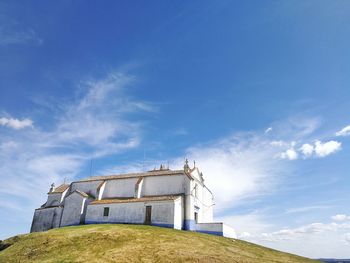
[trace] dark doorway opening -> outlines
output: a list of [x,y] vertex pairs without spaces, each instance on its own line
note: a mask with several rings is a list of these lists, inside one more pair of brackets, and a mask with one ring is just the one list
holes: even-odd
[[146,206],[145,222],[146,225],[150,225],[151,224],[151,220],[152,208],[151,206]]
[[198,221],[198,213],[196,212],[194,214],[195,222],[197,225]]
[[104,207],[103,214],[104,217],[108,217],[109,215],[109,207]]

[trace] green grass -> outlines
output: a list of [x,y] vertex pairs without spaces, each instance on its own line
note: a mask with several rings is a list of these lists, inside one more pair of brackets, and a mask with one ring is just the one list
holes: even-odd
[[270,263],[277,262],[285,263],[292,262],[318,262],[312,260],[270,249],[243,241],[205,234],[141,225],[115,225],[90,225],[69,227],[54,229],[49,231],[16,236],[3,241],[0,245],[0,262],[245,262],[249,263],[258,262],[266,262]]

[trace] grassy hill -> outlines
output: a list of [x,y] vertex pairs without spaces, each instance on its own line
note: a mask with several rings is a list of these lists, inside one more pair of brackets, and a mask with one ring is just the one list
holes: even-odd
[[246,242],[205,234],[156,227],[137,225],[112,225],[91,225],[68,227],[37,233],[16,236],[1,242],[0,247],[0,262],[245,262],[249,263],[258,262],[284,262],[318,262],[312,260],[281,252]]

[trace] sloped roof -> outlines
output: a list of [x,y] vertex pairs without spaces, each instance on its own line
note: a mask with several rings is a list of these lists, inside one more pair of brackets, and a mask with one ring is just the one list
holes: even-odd
[[77,189],[72,193],[76,192],[84,197],[89,197],[89,195],[84,192]]
[[55,194],[62,193],[68,189],[70,185],[68,184],[63,184],[54,189],[54,191],[47,193],[50,194]]
[[194,178],[190,175],[184,172],[184,170],[172,170],[166,169],[164,170],[157,170],[140,173],[136,173],[120,174],[104,176],[95,176],[87,178],[77,181],[75,182],[84,182],[95,181],[108,180],[117,179],[136,178],[142,177],[157,176],[166,176],[181,175],[185,175],[189,177],[190,179]]
[[106,204],[121,203],[143,202],[152,201],[166,201],[175,200],[181,196],[183,195],[164,195],[162,196],[149,196],[138,198],[130,198],[126,199],[121,198],[117,199],[109,199],[97,200],[90,203],[90,205]]
[[93,198],[95,197],[91,196],[88,194],[84,192],[77,189],[75,190],[69,194],[66,198],[72,197],[71,196],[75,193],[76,193],[83,197],[89,197]]

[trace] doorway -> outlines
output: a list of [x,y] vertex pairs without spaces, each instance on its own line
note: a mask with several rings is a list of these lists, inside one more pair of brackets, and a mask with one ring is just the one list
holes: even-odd
[[144,224],[149,225],[151,224],[151,220],[152,208],[151,206],[146,206],[145,222]]
[[194,214],[195,223],[197,224],[198,222],[198,214],[196,211]]

